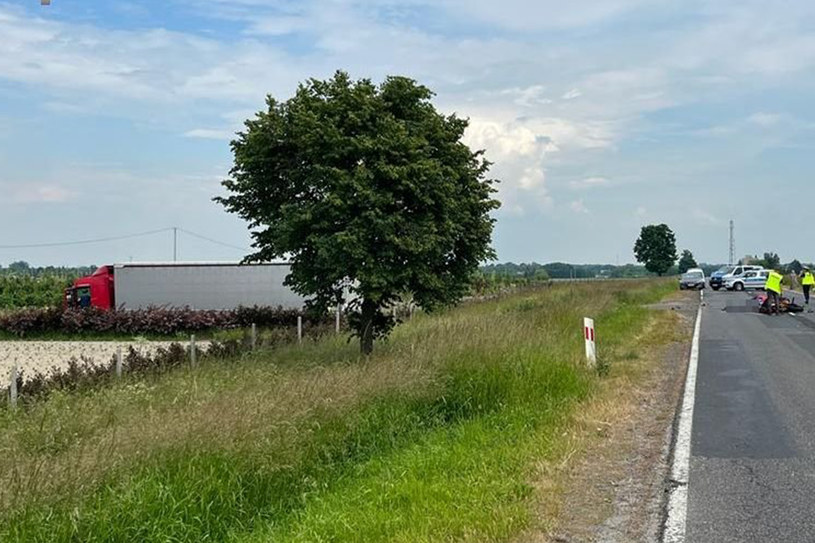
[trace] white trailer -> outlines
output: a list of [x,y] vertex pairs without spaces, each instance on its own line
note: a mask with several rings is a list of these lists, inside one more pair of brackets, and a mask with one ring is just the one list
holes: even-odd
[[146,262],[142,263],[120,263],[113,266],[114,299],[116,308],[135,309],[150,307],[188,307],[198,310],[216,310],[233,309],[239,306],[279,306],[298,309],[304,307],[305,299],[282,284],[290,269],[289,263],[240,264],[233,262]]

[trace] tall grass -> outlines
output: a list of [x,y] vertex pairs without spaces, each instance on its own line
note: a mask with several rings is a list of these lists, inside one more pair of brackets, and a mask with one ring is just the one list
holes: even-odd
[[561,285],[485,303],[473,303],[439,315],[418,317],[402,327],[368,360],[357,359],[355,345],[336,339],[308,343],[150,379],[126,381],[111,388],[79,394],[61,393],[27,411],[0,414],[0,541],[503,541],[527,525],[532,488],[527,484],[534,461],[554,455],[560,433],[575,405],[590,394],[598,377],[583,368],[580,316],[595,316],[602,347],[615,354],[640,331],[648,316],[640,304],[658,300],[672,287],[662,281],[592,285]]

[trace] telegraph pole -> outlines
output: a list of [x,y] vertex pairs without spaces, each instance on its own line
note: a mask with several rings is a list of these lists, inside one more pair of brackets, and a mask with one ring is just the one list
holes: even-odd
[[735,263],[736,257],[735,243],[734,230],[734,221],[731,219],[729,223],[729,229],[730,233],[729,242],[729,260],[728,264],[732,267]]

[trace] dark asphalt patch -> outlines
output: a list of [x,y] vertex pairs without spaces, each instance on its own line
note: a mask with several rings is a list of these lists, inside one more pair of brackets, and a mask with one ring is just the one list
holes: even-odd
[[802,318],[799,316],[800,317],[796,317],[798,323],[803,326],[813,330],[815,330],[815,321],[814,321],[809,318]]
[[795,334],[789,336],[796,344],[804,350],[811,354],[815,354],[815,334],[810,334]]
[[728,313],[751,313],[757,310],[752,307],[744,305],[734,305],[732,306],[728,306],[724,308],[724,311]]
[[[791,439],[768,394],[766,385],[748,361],[740,343],[733,341],[707,339],[700,342],[700,355],[707,362],[699,366],[697,379],[696,402],[692,435],[692,455],[710,458],[787,458],[796,456]],[[767,320],[786,320],[781,318],[767,317]]]
[[795,317],[781,314],[777,316],[761,315],[761,322],[768,328],[776,330],[784,330],[782,329],[793,330],[799,328],[799,325]]

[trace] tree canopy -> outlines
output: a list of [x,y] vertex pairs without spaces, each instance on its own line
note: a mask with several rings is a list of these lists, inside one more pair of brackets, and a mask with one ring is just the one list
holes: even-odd
[[686,273],[689,269],[699,267],[691,251],[687,249],[683,250],[683,251],[678,263],[678,272],[681,274]]
[[634,252],[638,262],[643,263],[648,271],[662,276],[673,266],[677,258],[675,236],[671,229],[665,224],[651,225],[642,227],[640,237],[635,241]]
[[779,270],[781,265],[781,260],[778,254],[773,252],[765,252],[763,257],[762,262],[765,267],[769,269]]
[[299,86],[294,96],[283,103],[268,96],[266,109],[245,123],[245,128],[231,144],[235,162],[228,180],[222,182],[230,195],[215,199],[250,223],[255,251],[245,261],[290,260],[292,269],[285,283],[309,299],[309,306],[320,311],[349,299],[349,321],[361,340],[362,352],[371,352],[374,338],[388,334],[395,322],[387,308],[408,292],[416,304],[427,311],[455,302],[468,292],[470,279],[480,263],[495,256],[490,246],[494,220],[489,214],[500,205],[493,197],[495,180],[487,177],[490,164],[479,150],[474,152],[461,141],[469,122],[454,115],[444,116],[433,107],[431,90],[406,77],[388,77],[379,86],[366,79],[353,81],[345,72],[338,72],[327,81],[313,79]]

